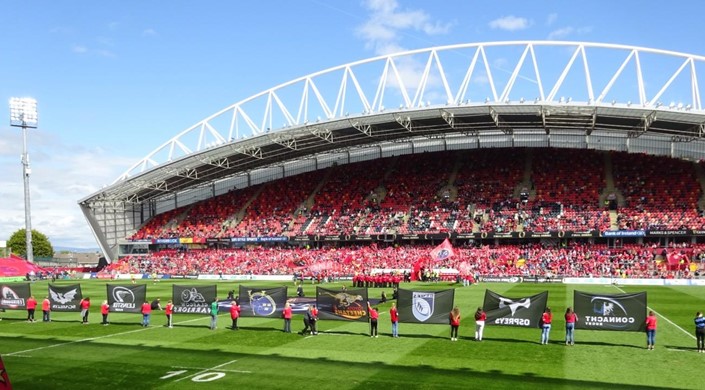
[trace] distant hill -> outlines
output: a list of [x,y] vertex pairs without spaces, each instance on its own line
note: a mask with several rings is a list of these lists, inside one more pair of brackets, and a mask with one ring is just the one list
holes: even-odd
[[85,248],[67,247],[63,247],[55,246],[53,250],[57,253],[61,252],[82,253],[91,253],[100,252],[100,249],[96,247],[97,248]]

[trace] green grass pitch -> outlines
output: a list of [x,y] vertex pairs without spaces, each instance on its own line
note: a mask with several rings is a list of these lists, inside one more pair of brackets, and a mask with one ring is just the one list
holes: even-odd
[[[399,324],[400,338],[392,338],[388,310],[391,304],[380,305],[380,338],[369,338],[367,323],[319,320],[319,336],[306,336],[282,333],[283,319],[247,318],[239,319],[240,331],[231,331],[229,314],[220,314],[217,331],[208,330],[209,317],[201,315],[174,315],[174,329],[164,328],[164,312],[153,312],[151,328],[140,327],[140,314],[110,314],[111,326],[100,326],[99,304],[106,296],[105,281],[81,280],[83,294],[93,299],[89,325],[81,325],[79,313],[52,313],[52,323],[41,323],[41,309],[37,312],[38,323],[26,323],[26,311],[8,311],[0,314],[0,351],[14,389],[236,389],[335,389],[498,388],[637,389],[657,389],[662,388],[699,389],[705,387],[705,354],[696,354],[693,321],[696,311],[705,309],[705,287],[637,287],[516,284],[482,284],[460,288],[446,284],[414,284],[414,289],[439,289],[456,287],[455,301],[463,315],[458,343],[449,341],[449,326],[442,325]],[[644,333],[576,330],[576,346],[564,345],[563,311],[572,303],[573,289],[592,292],[611,293],[648,291],[648,306],[659,314],[655,351],[646,350]],[[472,342],[474,331],[473,311],[482,304],[485,288],[513,298],[548,290],[555,318],[549,345],[540,345],[540,329],[486,326],[484,342]],[[148,282],[147,293],[149,299],[160,297],[163,304],[171,297],[172,284],[211,284],[215,282],[181,281]],[[47,290],[46,281],[32,284],[32,292],[41,301]],[[218,294],[222,296],[239,285],[231,282],[218,282]],[[291,325],[295,332],[303,329],[301,315],[295,315]],[[281,286],[281,282],[255,282],[252,286]],[[315,285],[305,284],[306,296],[315,296]],[[379,297],[383,289],[370,289],[369,297]],[[343,283],[329,283],[326,288],[339,288]],[[289,283],[289,295],[295,294],[293,284]]]

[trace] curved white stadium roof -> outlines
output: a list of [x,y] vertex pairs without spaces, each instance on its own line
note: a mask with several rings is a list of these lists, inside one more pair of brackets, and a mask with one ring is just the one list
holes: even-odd
[[204,186],[262,168],[326,154],[403,143],[412,151],[421,144],[424,150],[442,150],[493,147],[528,147],[539,146],[617,150],[667,155],[678,158],[705,159],[705,116],[699,87],[705,80],[705,57],[690,54],[625,45],[550,41],[514,41],[462,44],[421,49],[358,61],[317,72],[279,85],[232,104],[177,134],[132,166],[113,183],[79,202],[99,242],[105,243],[104,228],[96,219],[97,209],[109,206],[117,212],[126,210],[125,205],[136,205],[169,197],[186,190]]

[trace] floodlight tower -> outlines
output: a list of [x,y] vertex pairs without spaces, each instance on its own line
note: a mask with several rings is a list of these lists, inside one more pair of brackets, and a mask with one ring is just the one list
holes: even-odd
[[32,230],[31,225],[31,211],[30,196],[29,177],[31,173],[31,169],[29,165],[29,158],[27,150],[27,129],[32,128],[37,128],[38,121],[37,102],[34,98],[10,98],[10,125],[14,127],[21,127],[23,132],[23,152],[21,157],[23,169],[24,192],[25,214],[26,246],[26,258],[29,262],[33,262]]

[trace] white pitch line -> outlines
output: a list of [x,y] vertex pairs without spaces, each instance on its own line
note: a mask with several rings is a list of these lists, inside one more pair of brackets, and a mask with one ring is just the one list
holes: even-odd
[[[148,330],[153,329],[157,329],[161,327],[155,326],[153,327],[148,327],[125,332],[117,333],[96,337],[83,339],[41,347],[20,351],[4,354],[4,356],[14,356],[19,355],[30,352],[68,345],[78,343],[97,340],[111,337],[124,335]],[[204,318],[197,318],[194,319],[183,321],[176,323],[177,325],[186,323],[206,319]]]
[[203,369],[202,370],[190,375],[175,380],[175,382],[178,382],[184,379],[191,378],[210,371],[213,371],[220,368],[221,367],[231,364],[237,361],[238,360],[234,360],[215,366],[211,368]]
[[[211,369],[199,367],[195,367],[177,366],[171,366],[171,368],[181,369],[194,370],[199,370],[210,371]],[[243,373],[251,373],[251,371],[240,370],[224,369],[219,369],[218,371],[224,372]]]
[[[648,309],[652,311],[657,315],[662,318],[670,324],[680,330],[691,338],[696,340],[696,337],[692,334],[673,322],[671,320],[659,313],[651,307],[647,306]],[[615,285],[614,287],[616,288],[623,293],[627,293],[619,287]]]

